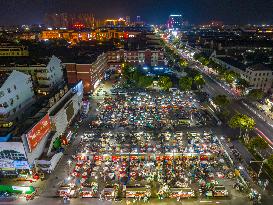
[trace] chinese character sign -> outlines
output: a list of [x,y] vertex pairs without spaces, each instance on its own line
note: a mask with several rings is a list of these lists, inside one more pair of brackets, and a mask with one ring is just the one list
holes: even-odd
[[43,138],[43,137],[47,135],[50,131],[51,126],[50,121],[49,115],[48,114],[42,118],[27,134],[27,138],[30,151],[31,152],[36,148],[39,143]]

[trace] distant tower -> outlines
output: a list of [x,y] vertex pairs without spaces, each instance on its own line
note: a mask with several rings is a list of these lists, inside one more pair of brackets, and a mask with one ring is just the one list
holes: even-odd
[[139,16],[137,16],[137,22],[141,22],[141,17]]
[[126,16],[126,25],[129,26],[130,24],[130,16]]
[[183,19],[182,15],[178,14],[179,15],[170,15],[168,21],[168,28],[171,30],[180,30],[183,24]]

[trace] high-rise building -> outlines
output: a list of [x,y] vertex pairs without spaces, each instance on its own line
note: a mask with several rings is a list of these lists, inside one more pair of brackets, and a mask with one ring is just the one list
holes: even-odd
[[126,19],[126,24],[128,27],[131,23],[130,20],[130,16],[126,16],[125,21]]
[[137,20],[135,21],[140,22],[141,22],[141,17],[139,16],[137,16]]
[[69,22],[68,18],[68,14],[66,13],[53,13],[49,14],[45,14],[44,22],[47,26],[56,28],[67,27]]
[[67,13],[52,13],[50,14],[46,14],[44,19],[45,23],[48,27],[59,28],[71,28],[76,24],[82,24],[87,28],[94,28],[95,26],[95,22],[94,15],[90,13],[69,14]]
[[169,16],[168,25],[168,29],[171,30],[180,30],[183,24],[183,18],[181,14],[177,15],[171,15]]

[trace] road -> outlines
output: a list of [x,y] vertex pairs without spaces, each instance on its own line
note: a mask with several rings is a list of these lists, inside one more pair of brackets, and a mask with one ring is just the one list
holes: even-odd
[[176,50],[177,53],[180,53],[181,57],[186,58],[190,61],[192,65],[190,66],[191,68],[199,70],[201,72],[206,83],[203,89],[206,92],[212,97],[222,94],[222,95],[226,95],[232,102],[231,106],[232,110],[251,116],[255,121],[256,123],[255,130],[257,134],[258,134],[266,140],[272,148],[273,151],[273,121],[267,118],[265,115],[255,108],[250,106],[250,104],[243,100],[242,101],[243,98],[238,96],[225,85],[214,78],[213,75],[208,74],[206,69],[201,65],[198,65],[190,59],[190,58],[183,54],[181,50],[178,51],[175,47],[171,45],[171,48]]
[[212,79],[205,74],[203,73],[204,80],[206,81],[206,84],[203,89],[205,91],[212,97],[221,94],[227,95],[230,100],[231,98],[231,103],[230,108],[240,113],[246,114],[250,116],[255,120],[256,124],[255,128],[256,128],[257,133],[259,133],[266,140],[272,145],[273,139],[273,134],[272,136],[273,131],[273,127],[269,124],[270,122],[263,117],[261,118],[260,116],[264,115],[254,108],[250,109],[251,107],[248,103],[237,96],[235,96],[226,88],[222,85],[222,86],[215,80]]

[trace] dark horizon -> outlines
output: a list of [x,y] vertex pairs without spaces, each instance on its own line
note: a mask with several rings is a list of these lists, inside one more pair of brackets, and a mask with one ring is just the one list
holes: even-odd
[[273,24],[273,14],[272,10],[273,6],[273,0],[168,0],[137,0],[133,1],[123,0],[107,0],[101,1],[89,0],[79,0],[75,1],[69,0],[20,0],[0,0],[0,10],[1,14],[0,21],[0,25],[40,24],[42,24],[45,13],[58,13],[62,12],[73,13],[78,13],[83,12],[93,13],[96,18],[102,19],[108,17],[121,17],[130,16],[133,21],[137,15],[140,15],[142,20],[151,24],[162,24],[166,23],[169,14],[183,14],[184,18],[193,24],[202,24],[214,20],[222,21],[226,24]]

